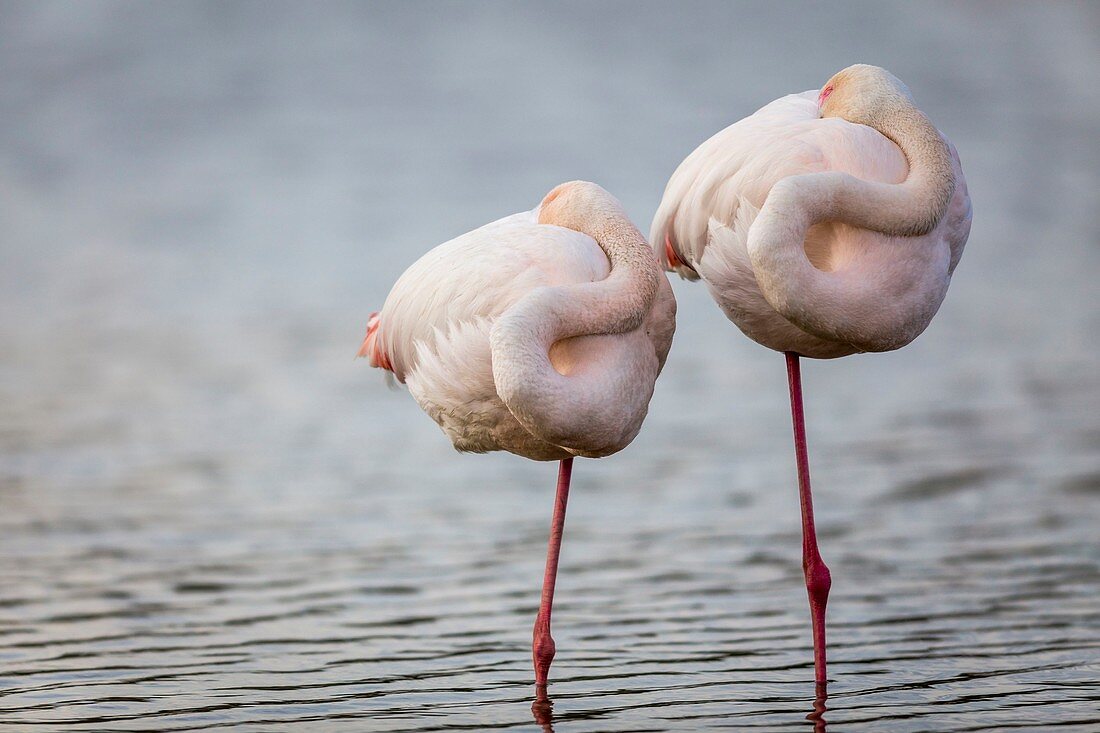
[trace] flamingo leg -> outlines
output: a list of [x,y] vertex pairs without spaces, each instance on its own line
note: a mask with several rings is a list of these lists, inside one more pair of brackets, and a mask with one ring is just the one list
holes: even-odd
[[551,615],[561,543],[563,532],[573,458],[561,459],[559,471],[555,503],[550,533],[540,607],[534,626],[532,651],[537,687],[546,687],[549,668],[555,655],[556,647],[550,632]]
[[803,567],[811,613],[814,650],[815,679],[819,686],[826,683],[826,645],[825,622],[826,605],[831,584],[831,575],[819,552],[814,523],[805,429],[799,358],[797,353],[785,352],[793,425],[802,521],[803,549]]

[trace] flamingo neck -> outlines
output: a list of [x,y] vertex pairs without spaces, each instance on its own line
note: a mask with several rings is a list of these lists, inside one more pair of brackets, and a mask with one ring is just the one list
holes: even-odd
[[841,173],[812,174],[806,177],[807,191],[804,200],[809,206],[814,223],[825,220],[837,220],[892,236],[922,236],[932,231],[944,216],[956,186],[950,151],[947,143],[925,115],[917,109],[909,97],[897,90],[887,90],[863,110],[847,111],[843,108],[826,114],[871,127],[898,145],[908,162],[909,171],[906,179],[898,184],[885,184],[866,181]]
[[[901,285],[881,262],[870,268],[851,267],[839,272],[824,273],[814,268],[805,255],[804,243],[810,226],[823,221],[838,221],[891,236],[915,237],[929,234],[944,217],[956,185],[950,149],[937,130],[901,90],[879,88],[861,103],[862,111],[831,110],[824,113],[873,127],[898,145],[909,163],[908,177],[899,184],[866,181],[838,171],[803,174],[785,178],[775,183],[749,232],[746,246],[761,293],[774,309],[800,329],[824,339],[848,344],[861,351],[883,351],[898,348],[915,338],[928,323],[944,291]],[[880,294],[895,294],[886,308]]]
[[541,205],[539,223],[566,227],[591,236],[608,257],[611,271],[605,280],[534,289],[517,302],[495,322],[490,336],[494,378],[499,396],[526,429],[541,439],[585,455],[597,454],[622,440],[630,427],[624,419],[626,403],[614,405],[614,393],[623,390],[648,400],[656,374],[644,369],[611,375],[563,376],[554,369],[548,353],[556,341],[579,336],[625,334],[641,327],[657,296],[659,270],[645,239],[610,195],[594,184],[564,184],[584,187],[582,195],[560,194],[568,201],[554,200],[557,189]]
[[560,291],[558,301],[565,310],[553,309],[559,315],[553,329],[554,340],[582,335],[623,333],[637,328],[648,313],[657,291],[659,272],[651,250],[640,231],[631,223],[617,203],[612,201],[599,206],[581,207],[540,215],[540,223],[561,226],[590,236],[604,252],[610,264],[610,275],[603,281],[570,286]]

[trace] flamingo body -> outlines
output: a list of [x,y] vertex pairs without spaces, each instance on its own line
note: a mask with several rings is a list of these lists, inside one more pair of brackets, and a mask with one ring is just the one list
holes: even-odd
[[[412,265],[395,283],[379,315],[372,318],[361,354],[369,358],[372,365],[390,369],[460,451],[479,452],[503,450],[536,460],[560,460],[575,456],[599,457],[615,453],[628,445],[640,430],[657,377],[672,342],[675,306],[670,286],[654,265],[656,294],[637,327],[618,333],[587,333],[553,341],[545,355],[554,372],[536,383],[528,375],[522,388],[537,390],[546,415],[514,398],[510,406],[501,396],[497,379],[508,374],[494,374],[493,329],[507,313],[538,330],[541,306],[552,309],[583,302],[570,287],[604,282],[611,273],[611,261],[592,236],[563,226],[539,222],[540,207],[500,219],[435,247]],[[555,432],[548,435],[542,423],[555,422]],[[538,354],[520,354],[515,359],[538,359]],[[497,362],[504,362],[506,354],[497,349]]]
[[[903,150],[878,130],[837,117],[821,117],[817,90],[783,97],[711,137],[683,161],[669,181],[651,229],[651,241],[663,266],[688,279],[702,279],[724,313],[749,337],[768,348],[819,358],[833,358],[864,351],[896,350],[916,338],[928,325],[943,299],[969,233],[972,209],[956,151],[949,148],[956,185],[946,212],[932,230],[921,236],[893,236],[839,221],[822,221],[810,227],[804,241],[807,281],[801,288],[805,299],[803,323],[783,312],[783,302],[772,303],[761,287],[762,273],[751,257],[751,235],[771,190],[782,180],[808,173],[841,172],[862,180],[896,185],[906,179],[909,169]],[[837,308],[849,321],[859,324],[855,334],[832,334],[826,316],[815,322],[812,315],[828,307]],[[789,277],[788,272],[776,271],[772,277]]]

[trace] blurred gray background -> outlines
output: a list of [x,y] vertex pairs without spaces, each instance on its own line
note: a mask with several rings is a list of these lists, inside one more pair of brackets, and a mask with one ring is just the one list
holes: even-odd
[[[1100,298],[1100,11],[1091,3],[69,3],[4,1],[0,14],[0,720],[28,730],[369,729],[531,728],[529,643],[552,501],[554,467],[505,455],[459,456],[408,395],[353,358],[367,321],[401,271],[432,246],[490,220],[534,205],[561,180],[594,179],[618,196],[645,232],[672,169],[702,140],[776,97],[816,87],[851,62],[881,64],[897,74],[959,150],[975,207],[974,229],[944,306],[927,332],[901,352],[803,364],[822,551],[833,570],[829,722],[886,730],[1089,729],[1097,704],[1100,483]],[[799,564],[798,513],[782,358],[739,335],[698,286],[677,281],[679,331],[640,438],[615,458],[577,463],[555,608],[554,726],[560,730],[694,730],[725,725],[804,728],[813,697],[808,615]]]

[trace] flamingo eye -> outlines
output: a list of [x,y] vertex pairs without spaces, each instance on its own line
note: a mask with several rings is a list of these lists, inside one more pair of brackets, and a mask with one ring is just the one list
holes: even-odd
[[820,92],[818,101],[818,105],[821,106],[831,94],[834,90],[834,87],[832,85],[828,85]]

